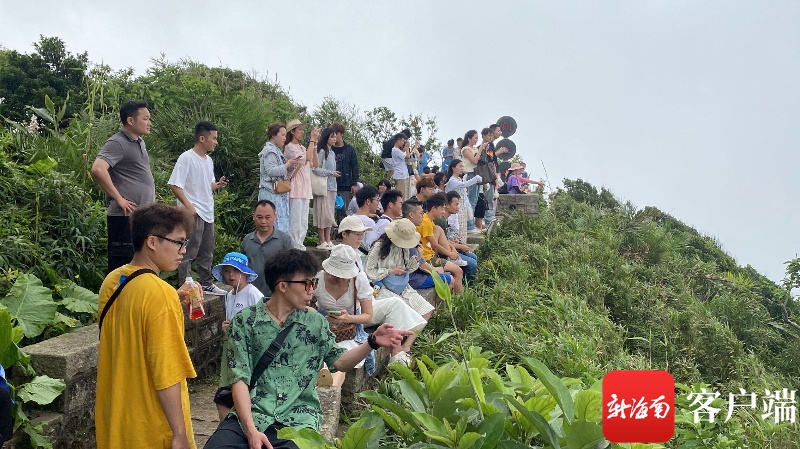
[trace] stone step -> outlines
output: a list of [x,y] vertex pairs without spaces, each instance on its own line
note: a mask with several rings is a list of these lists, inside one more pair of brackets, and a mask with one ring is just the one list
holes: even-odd
[[483,244],[485,240],[485,236],[482,234],[468,234],[467,240],[467,244],[473,244],[478,245]]

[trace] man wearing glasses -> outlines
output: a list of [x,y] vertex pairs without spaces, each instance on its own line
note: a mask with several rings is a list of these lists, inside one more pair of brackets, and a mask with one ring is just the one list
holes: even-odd
[[182,261],[192,228],[192,219],[181,209],[163,204],[136,207],[131,216],[131,231],[134,253],[132,261],[112,271],[105,279],[99,291],[100,326],[95,417],[97,447],[101,449],[130,448],[195,448],[186,379],[196,376],[184,339],[184,315],[176,290],[157,276],[163,271],[174,271]]
[[[361,345],[349,350],[339,347],[323,316],[309,308],[320,268],[319,262],[311,255],[296,249],[287,249],[276,254],[266,262],[264,269],[265,280],[272,293],[271,297],[239,312],[231,322],[225,350],[229,369],[223,371],[222,383],[231,385],[234,407],[207,442],[205,449],[230,448],[298,448],[292,441],[279,439],[276,432],[284,427],[319,429],[322,423],[322,411],[316,391],[316,379],[324,361],[331,371],[348,371],[367,356],[371,349],[399,346],[403,337],[414,333],[394,329],[391,324],[383,324]],[[257,379],[252,378],[255,368],[262,356],[285,328],[285,336],[272,361]]]

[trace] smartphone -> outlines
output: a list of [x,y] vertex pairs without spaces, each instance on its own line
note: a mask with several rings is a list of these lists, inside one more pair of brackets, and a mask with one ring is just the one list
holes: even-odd
[[339,310],[330,310],[332,311],[328,311],[328,315],[331,316],[341,316],[341,311]]

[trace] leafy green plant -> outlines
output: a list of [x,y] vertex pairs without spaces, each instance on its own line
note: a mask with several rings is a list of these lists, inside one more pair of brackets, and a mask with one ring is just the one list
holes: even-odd
[[59,396],[65,387],[63,380],[51,378],[45,375],[36,375],[30,363],[30,357],[19,348],[24,341],[32,342],[43,336],[63,333],[67,330],[81,325],[81,321],[92,321],[97,313],[98,296],[70,281],[59,282],[56,289],[61,300],[56,301],[51,290],[43,286],[42,281],[32,274],[17,274],[16,279],[9,291],[0,302],[0,364],[8,370],[19,371],[19,378],[30,378],[28,382],[16,386],[11,383],[12,395],[16,402],[13,412],[15,419],[15,431],[20,429],[29,436],[34,447],[52,448],[52,444],[42,434],[42,425],[32,423],[23,411],[33,406],[49,404]]

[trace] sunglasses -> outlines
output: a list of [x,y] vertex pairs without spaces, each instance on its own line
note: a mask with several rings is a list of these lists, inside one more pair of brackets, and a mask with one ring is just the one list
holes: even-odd
[[280,282],[305,284],[305,288],[307,291],[312,289],[316,289],[317,288],[319,279],[317,278],[308,278],[310,279],[300,280],[288,280],[282,281]]
[[173,239],[158,235],[154,235],[152,236],[157,237],[175,244],[179,246],[179,251],[185,249],[189,242],[189,238],[182,241]]

